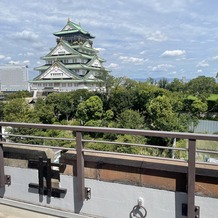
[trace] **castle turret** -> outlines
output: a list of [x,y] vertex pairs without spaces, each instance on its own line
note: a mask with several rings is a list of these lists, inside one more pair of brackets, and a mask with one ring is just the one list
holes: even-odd
[[93,41],[92,41],[95,37],[85,30],[79,25],[73,22],[68,19],[67,23],[62,30],[61,30],[52,34],[57,37],[56,40],[57,44],[49,53],[42,58],[45,62],[45,64],[41,66],[34,68],[41,73],[29,83],[33,92],[35,90],[48,92],[53,91],[62,91],[64,92],[79,89],[99,90],[99,86],[102,81],[98,79],[101,75],[103,73],[108,71],[103,65],[104,60],[98,56],[98,51],[93,48]]

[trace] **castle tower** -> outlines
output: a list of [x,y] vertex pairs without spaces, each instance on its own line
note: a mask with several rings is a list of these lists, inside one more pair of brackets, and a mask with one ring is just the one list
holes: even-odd
[[57,44],[49,53],[42,58],[46,63],[42,66],[37,67],[34,69],[40,72],[40,74],[30,82],[29,81],[31,90],[36,92],[38,91],[46,93],[47,92],[59,91],[60,92],[66,92],[78,89],[98,90],[102,81],[99,79],[102,73],[108,72],[108,70],[103,67],[104,60],[98,56],[98,51],[93,48],[93,41],[94,37],[90,33],[86,31],[79,25],[72,22],[68,19],[67,23],[61,31],[53,33],[56,37]]

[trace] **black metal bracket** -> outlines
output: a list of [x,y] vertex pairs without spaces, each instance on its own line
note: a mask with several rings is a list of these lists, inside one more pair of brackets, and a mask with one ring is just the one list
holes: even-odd
[[[183,202],[182,207],[182,216],[187,216],[188,212],[188,208],[186,203],[185,205]],[[199,206],[195,206],[195,212],[194,210],[195,216],[194,218],[200,218],[200,207]]]
[[9,186],[10,184],[11,186],[11,176],[9,175],[5,175],[5,184]]
[[86,200],[90,200],[91,198],[91,188],[89,187],[85,187],[85,198]]
[[51,160],[49,159],[44,159],[40,157],[39,160],[29,160],[29,164],[28,167],[34,169],[38,169],[38,184],[32,183],[29,184],[29,188],[31,188],[38,189],[38,193],[41,195],[46,195],[49,197],[53,196],[54,197],[61,197],[61,194],[66,194],[67,190],[62,188],[52,186],[52,179],[58,181],[59,183],[60,179],[60,172],[64,167],[65,169],[65,164],[51,163]]
[[[4,188],[6,184],[7,185],[9,185],[7,186],[11,185],[11,176],[9,175],[5,175],[4,164],[4,156],[3,147],[1,143],[0,146],[0,188]],[[0,130],[1,132],[1,127]],[[1,140],[1,135],[0,138]]]

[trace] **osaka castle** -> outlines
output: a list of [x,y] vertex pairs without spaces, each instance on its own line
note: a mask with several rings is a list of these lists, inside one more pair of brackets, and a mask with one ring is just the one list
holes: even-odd
[[30,90],[33,91],[35,96],[37,92],[46,93],[55,91],[60,92],[66,92],[79,89],[98,90],[101,88],[102,84],[101,75],[108,72],[108,71],[103,65],[104,60],[98,56],[98,51],[93,48],[93,41],[92,41],[95,37],[85,30],[79,25],[73,22],[68,19],[67,23],[62,30],[61,30],[52,34],[57,37],[56,40],[57,43],[55,47],[51,49],[49,53],[42,58],[46,63],[42,66],[37,67],[33,69],[39,71],[39,75],[31,81],[29,81],[30,85]]

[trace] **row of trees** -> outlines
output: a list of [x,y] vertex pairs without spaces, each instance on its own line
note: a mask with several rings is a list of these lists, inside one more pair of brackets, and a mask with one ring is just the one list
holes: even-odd
[[148,83],[154,84],[160,87],[161,88],[163,88],[173,92],[188,93],[194,95],[199,95],[203,94],[207,95],[214,94],[218,94],[218,84],[216,83],[216,79],[212,77],[200,76],[198,77],[193,79],[187,82],[184,81],[176,78],[171,82],[170,82],[165,78],[163,78],[157,81],[155,79],[149,78],[147,80]]
[[[78,90],[66,93],[51,93],[45,98],[38,98],[34,105],[31,104],[24,98],[29,96],[29,92],[18,92],[12,95],[8,95],[8,100],[1,104],[1,112],[4,121],[15,122],[26,122],[50,124],[65,124],[91,126],[124,128],[137,129],[145,129],[171,131],[188,131],[191,124],[196,124],[198,119],[208,110],[208,104],[205,95],[213,91],[209,91],[211,85],[208,86],[204,85],[205,92],[200,91],[204,88],[199,88],[196,84],[203,80],[205,84],[211,80],[211,78],[201,77],[194,79],[189,82],[189,89],[182,89],[180,85],[187,86],[176,79],[164,88],[159,84],[152,84],[151,79],[145,82],[139,82],[124,78],[114,78],[108,75],[103,86],[107,88],[105,92],[90,92],[86,90]],[[171,142],[167,139],[151,139],[137,136],[98,134],[97,137],[109,140],[144,144],[145,142],[155,144],[167,146]],[[152,151],[139,149],[134,147],[115,146],[90,144],[91,148],[132,153],[144,153]],[[34,131],[30,129],[26,130],[21,129],[26,134],[40,135],[51,137],[72,137],[72,133],[59,131],[46,131],[40,130]],[[62,146],[74,146],[74,143],[62,142]],[[19,139],[23,142],[33,142],[29,139]],[[45,143],[40,140],[35,139],[34,143]],[[196,97],[194,99],[187,98],[190,94]],[[55,144],[52,140],[46,144]],[[17,133],[18,130],[12,129],[13,133]],[[85,137],[93,137],[93,135],[88,135]],[[192,89],[199,92],[193,92]],[[13,140],[19,140],[14,138]]]

